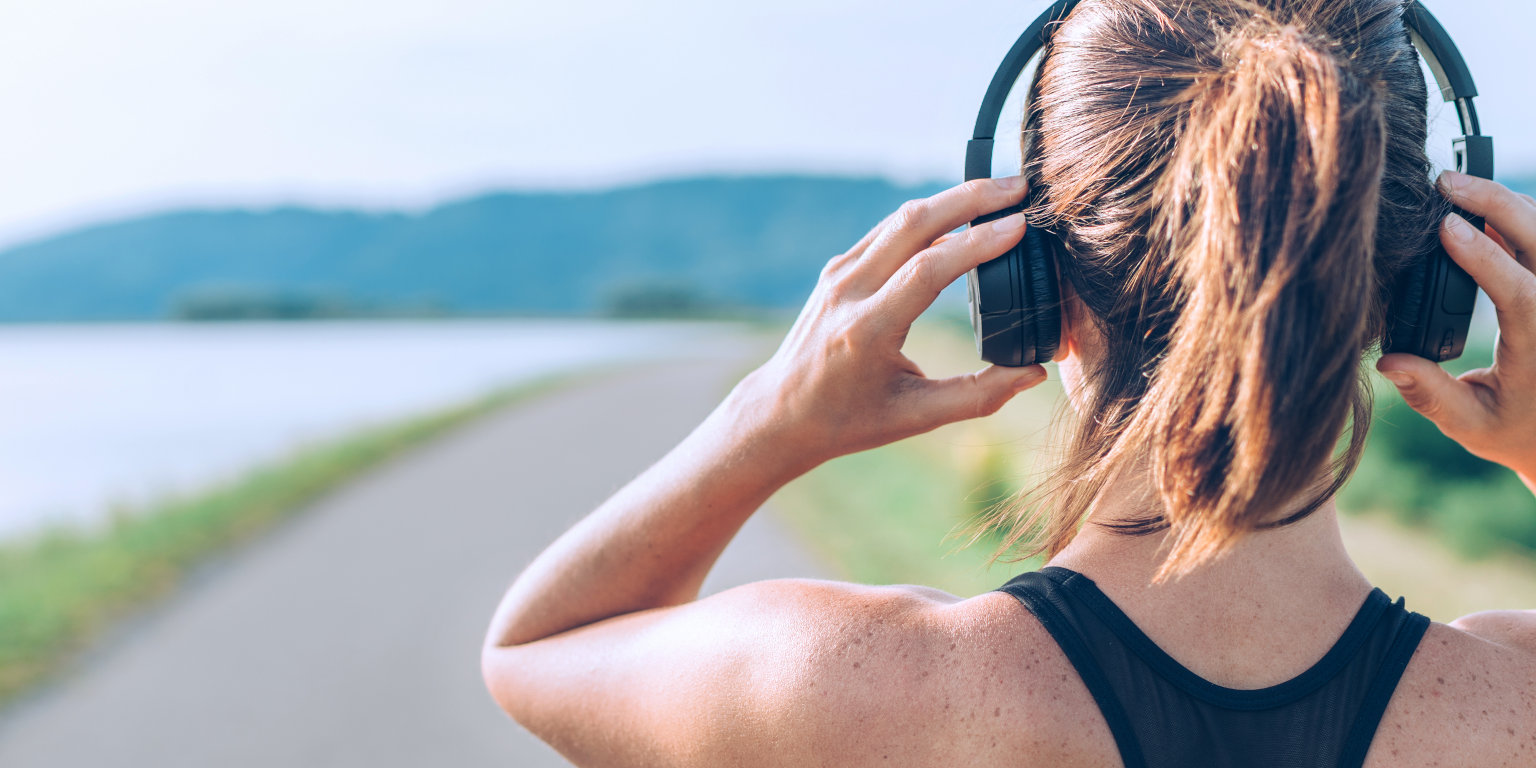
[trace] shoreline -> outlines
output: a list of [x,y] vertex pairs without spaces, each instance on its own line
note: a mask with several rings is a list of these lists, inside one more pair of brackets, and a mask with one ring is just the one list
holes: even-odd
[[156,506],[169,495],[194,491],[290,453],[295,447],[459,403],[494,389],[588,365],[673,357],[728,343],[742,327],[723,324],[576,322],[546,320],[275,324],[0,327],[1,377],[6,383],[0,418],[7,427],[0,450],[0,540],[22,535],[51,521],[101,521],[112,507],[139,509]]
[[496,411],[537,398],[579,380],[599,375],[607,366],[596,365],[538,376],[465,401],[304,445],[200,490],[108,516],[102,525],[54,524],[0,540],[0,715],[70,667],[104,635],[170,598],[200,569],[265,537],[335,490],[402,455]]

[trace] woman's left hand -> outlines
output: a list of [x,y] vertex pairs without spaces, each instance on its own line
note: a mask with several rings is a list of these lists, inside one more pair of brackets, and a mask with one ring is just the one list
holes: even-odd
[[977,265],[998,257],[1020,241],[1025,227],[1019,213],[951,236],[945,234],[981,215],[1019,203],[1025,194],[1022,178],[971,181],[928,198],[905,203],[850,250],[832,259],[824,268],[816,288],[784,342],[771,359],[740,383],[728,401],[756,437],[772,439],[790,462],[812,466],[835,457],[883,445],[954,422],[993,414],[1016,394],[1046,379],[1043,367],[1007,368],[992,366],[975,373],[941,380],[929,379],[901,350],[914,320],[932,304],[942,290]]

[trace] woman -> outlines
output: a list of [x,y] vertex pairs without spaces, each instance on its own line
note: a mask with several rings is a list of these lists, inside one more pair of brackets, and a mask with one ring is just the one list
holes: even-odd
[[[1024,178],[968,183],[903,207],[825,269],[813,296],[775,356],[744,379],[687,440],[547,549],[515,582],[494,617],[484,652],[484,678],[502,708],[579,765],[1150,765],[1536,765],[1536,612],[1495,612],[1432,625],[1374,591],[1343,549],[1331,496],[1353,465],[1369,410],[1358,363],[1380,340],[1387,287],[1438,236],[1499,307],[1500,340],[1495,367],[1455,379],[1424,359],[1389,354],[1377,363],[1411,405],[1473,453],[1508,466],[1536,488],[1536,202],[1493,183],[1449,173],[1438,182],[1446,197],[1490,223],[1486,235],[1452,214],[1427,174],[1425,89],[1394,0],[1086,0],[1056,32],[1033,87]],[[1067,243],[1061,375],[1080,420],[1060,472],[1040,500],[996,521],[1023,553],[1046,552],[1051,568],[965,601],[933,589],[790,580],[756,583],[697,600],[704,574],[747,517],[781,485],[828,459],[992,412],[1046,376],[1039,366],[930,381],[899,352],[911,323],[949,283],[1018,242],[1026,220],[1052,228]],[[1028,214],[945,235],[979,215],[1028,200]],[[1333,450],[1353,417],[1359,432],[1337,462]]]

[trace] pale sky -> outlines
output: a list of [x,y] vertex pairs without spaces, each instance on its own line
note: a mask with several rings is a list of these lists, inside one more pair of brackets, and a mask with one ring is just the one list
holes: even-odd
[[[902,180],[958,180],[964,143],[989,76],[1013,40],[1046,4],[1045,0],[926,2],[879,0],[657,0],[645,3],[616,0],[216,0],[0,0],[0,245],[88,221],[183,205],[272,205],[286,202],[414,208],[470,192],[506,187],[591,186],[708,171],[795,171],[879,174]],[[1480,87],[1485,131],[1496,136],[1501,172],[1536,172],[1536,104],[1529,81],[1536,70],[1535,7],[1526,0],[1428,0],[1466,53]]]

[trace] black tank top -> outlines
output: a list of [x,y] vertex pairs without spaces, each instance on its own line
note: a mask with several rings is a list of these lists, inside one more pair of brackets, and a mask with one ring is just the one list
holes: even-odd
[[1374,589],[1336,644],[1315,665],[1291,680],[1263,689],[1245,690],[1222,687],[1199,677],[1161,650],[1087,577],[1062,567],[1050,567],[1016,577],[999,590],[1012,595],[1034,614],[1059,645],[1094,698],[1110,728],[1126,768],[1184,768],[1191,766],[1259,768],[1361,767],[1388,701],[1429,624],[1427,617],[1407,611],[1401,598],[1395,604],[1379,589]]

